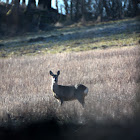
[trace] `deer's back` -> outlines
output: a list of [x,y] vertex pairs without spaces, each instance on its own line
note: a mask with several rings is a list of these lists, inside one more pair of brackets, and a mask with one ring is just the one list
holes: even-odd
[[79,85],[72,86],[68,86],[58,85],[53,87],[53,92],[55,93],[55,97],[58,99],[63,99],[63,101],[73,100],[77,98],[81,98],[87,95],[83,92],[87,89],[87,87],[81,84],[77,84]]
[[55,94],[57,94],[59,98],[61,98],[65,101],[70,100],[74,100],[75,99],[75,95],[76,89],[74,86],[66,86],[58,85],[57,93]]

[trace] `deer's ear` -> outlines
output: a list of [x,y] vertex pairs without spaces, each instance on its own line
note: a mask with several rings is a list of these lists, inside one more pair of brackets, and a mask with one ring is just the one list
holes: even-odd
[[60,75],[60,71],[59,72],[58,70],[57,75]]
[[50,75],[53,76],[54,75],[52,71],[50,71]]

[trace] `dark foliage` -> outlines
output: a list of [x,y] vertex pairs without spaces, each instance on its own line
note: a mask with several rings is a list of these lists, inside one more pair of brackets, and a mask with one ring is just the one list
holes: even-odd
[[[0,35],[11,35],[16,34],[20,32],[21,33],[29,31],[30,32],[34,31],[43,30],[47,31],[51,27],[47,25],[49,25],[58,21],[71,21],[75,22],[80,21],[84,22],[88,20],[93,20],[99,22],[103,21],[104,20],[109,20],[120,19],[126,17],[134,17],[139,15],[140,11],[140,1],[138,0],[116,0],[98,0],[100,1],[94,0],[63,0],[64,4],[64,8],[58,6],[59,2],[59,1],[56,0],[56,4],[57,10],[56,10],[51,7],[52,0],[39,0],[38,5],[37,7],[36,4],[36,0],[29,0],[28,5],[25,5],[25,0],[22,1],[22,5],[20,5],[20,0],[12,0],[12,3],[9,4],[9,1],[7,0],[6,3],[0,3]],[[58,14],[58,10],[65,11],[66,19],[63,14]]]
[[[51,29],[49,25],[52,23],[56,22],[58,19],[59,15],[57,11],[57,10],[51,8],[49,4],[49,8],[45,9],[37,8],[35,6],[35,0],[31,1],[29,1],[29,3],[27,7],[24,6],[24,1],[22,5],[19,5],[19,3],[10,4],[0,3],[0,10],[1,8],[0,15],[0,35],[13,35],[19,33],[36,31],[41,30],[49,30]],[[45,4],[47,5],[46,2]]]
[[131,17],[138,16],[140,12],[140,1],[138,0],[80,0],[62,0],[64,1],[65,9],[66,16],[70,19],[75,21],[82,20],[82,21],[89,20],[93,19],[98,21],[99,22],[103,20],[121,19],[122,18],[127,17]]

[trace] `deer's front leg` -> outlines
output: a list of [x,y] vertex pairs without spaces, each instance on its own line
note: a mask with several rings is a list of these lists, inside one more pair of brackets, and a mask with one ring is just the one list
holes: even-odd
[[64,103],[63,99],[60,99],[61,105],[62,107],[63,101]]

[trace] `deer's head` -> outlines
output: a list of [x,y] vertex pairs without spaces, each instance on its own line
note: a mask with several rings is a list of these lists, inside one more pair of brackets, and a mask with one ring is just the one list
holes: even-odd
[[60,75],[60,71],[57,72],[57,74],[54,74],[51,70],[50,73],[51,77],[52,75],[53,83],[56,83],[57,85],[58,81],[58,76]]

